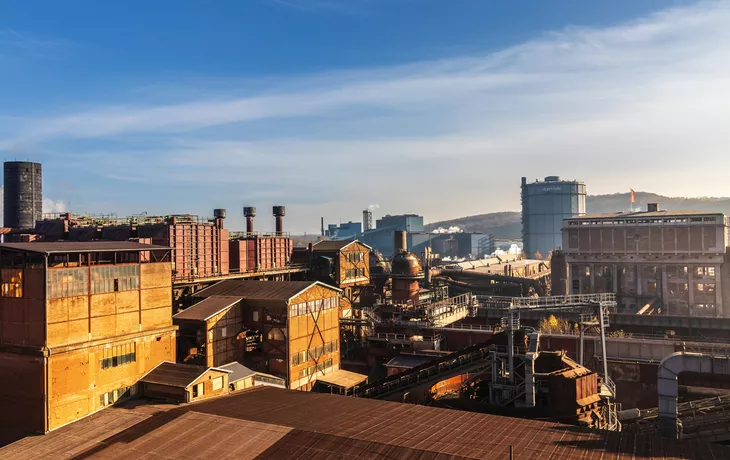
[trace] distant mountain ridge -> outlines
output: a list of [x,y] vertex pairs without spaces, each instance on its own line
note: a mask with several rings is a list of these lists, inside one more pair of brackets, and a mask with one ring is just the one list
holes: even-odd
[[[454,226],[458,226],[465,231],[474,232],[490,233],[499,239],[521,239],[521,212],[497,212],[464,217],[430,223],[425,226],[427,231],[440,227],[446,228]],[[636,201],[633,205],[634,209],[646,210],[647,203],[659,203],[659,209],[674,210],[695,210],[713,212],[720,212],[726,215],[730,215],[730,197],[697,197],[693,198],[681,197],[670,197],[648,192],[636,192]],[[628,211],[630,207],[630,193],[618,193],[602,195],[588,195],[586,201],[587,213],[603,213],[623,211]]]

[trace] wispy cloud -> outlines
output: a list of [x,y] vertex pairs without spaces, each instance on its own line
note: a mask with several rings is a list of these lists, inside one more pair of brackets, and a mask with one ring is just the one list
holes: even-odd
[[0,60],[7,62],[19,62],[31,60],[54,60],[62,57],[66,55],[70,49],[70,44],[68,41],[55,38],[45,38],[24,32],[10,29],[0,29]]
[[[622,190],[636,183],[658,192],[695,195],[721,195],[722,168],[707,168],[711,164],[727,164],[728,131],[730,80],[730,1],[720,1],[667,10],[635,21],[606,28],[568,28],[495,53],[398,66],[278,79],[270,86],[259,86],[255,94],[196,99],[194,95],[165,104],[128,103],[92,106],[87,110],[37,117],[14,113],[0,127],[0,148],[23,148],[41,151],[54,143],[85,139],[86,148],[71,148],[82,167],[115,177],[162,183],[230,187],[243,183],[256,188],[258,197],[299,200],[306,189],[318,211],[334,212],[349,202],[381,202],[384,212],[414,211],[427,213],[427,219],[518,208],[518,176],[540,177],[554,173],[585,179],[592,193]],[[708,179],[687,185],[686,177],[695,173]],[[229,95],[241,89],[231,83]]]

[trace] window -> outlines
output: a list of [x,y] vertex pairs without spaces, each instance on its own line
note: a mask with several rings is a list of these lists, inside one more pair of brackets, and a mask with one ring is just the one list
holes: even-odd
[[100,395],[100,406],[105,407],[111,405],[120,400],[125,399],[130,395],[131,391],[130,387],[124,386],[120,388]]
[[267,336],[269,340],[275,340],[280,341],[285,340],[286,337],[284,333],[281,329],[277,328],[274,328],[269,331]]
[[227,334],[226,327],[223,327],[220,329],[221,333],[220,331],[221,338],[226,338],[227,336]]
[[22,269],[2,268],[1,291],[1,297],[22,298],[23,296],[23,273]]
[[88,279],[89,273],[87,268],[71,268],[69,269],[49,269],[47,273],[47,285],[49,298],[61,298],[88,295],[89,289]]
[[120,366],[131,363],[136,362],[136,342],[131,342],[131,343],[104,348],[103,357],[101,360],[101,370]]
[[254,323],[259,321],[259,314],[258,310],[254,310],[252,314]]
[[114,266],[100,266],[91,268],[91,294],[136,290],[139,289],[139,265],[118,265]]
[[219,377],[212,380],[212,389],[213,391],[217,391],[223,388],[223,383],[224,379],[223,377]]

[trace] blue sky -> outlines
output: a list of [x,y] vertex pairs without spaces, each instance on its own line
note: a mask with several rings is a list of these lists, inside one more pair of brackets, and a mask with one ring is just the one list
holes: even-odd
[[242,226],[241,205],[258,205],[262,231],[274,225],[268,211],[273,204],[287,204],[287,227],[293,231],[317,231],[321,215],[329,222],[359,218],[364,206],[379,204],[376,214],[418,212],[429,221],[478,213],[519,209],[519,177],[536,178],[554,174],[586,181],[589,193],[610,193],[631,188],[673,195],[727,195],[730,93],[730,2],[613,1],[351,0],[124,1],[0,1],[0,151],[5,159],[30,159],[44,162],[44,192],[48,209],[100,213],[196,213],[208,216],[214,207],[229,208],[229,228]]

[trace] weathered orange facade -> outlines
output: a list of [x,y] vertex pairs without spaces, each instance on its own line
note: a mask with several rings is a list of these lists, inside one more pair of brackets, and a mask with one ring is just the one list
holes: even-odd
[[[255,371],[273,374],[287,379],[288,388],[310,390],[320,375],[326,375],[340,368],[339,311],[341,293],[339,289],[318,282],[284,281],[257,281],[227,280],[195,294],[207,300],[175,315],[175,323],[181,326],[181,341],[200,340],[194,347],[205,351],[204,361],[195,363],[210,366],[221,366],[226,362],[238,361]],[[230,306],[217,313],[214,307],[209,313],[195,314],[194,310],[215,297],[233,299],[238,296],[243,300],[237,303],[222,302]],[[246,350],[246,339],[254,334],[260,336],[260,342]],[[197,329],[190,328],[190,324],[195,321],[199,324]]]
[[327,274],[321,268],[313,270],[318,280],[332,285],[343,290],[342,302],[340,308],[342,317],[350,317],[353,304],[357,303],[364,286],[370,285],[370,247],[360,242],[356,241],[324,241],[314,245],[312,249],[313,266],[318,267],[318,260],[333,261]]
[[[44,433],[94,412],[131,393],[138,378],[164,360],[175,360],[175,329],[171,320],[171,273],[169,249],[130,242],[78,243],[32,243],[0,245],[0,258],[2,262],[0,304],[0,372],[6,378],[0,379],[1,426],[5,433],[12,432],[14,437],[35,432]],[[159,261],[145,263],[146,258]]]

